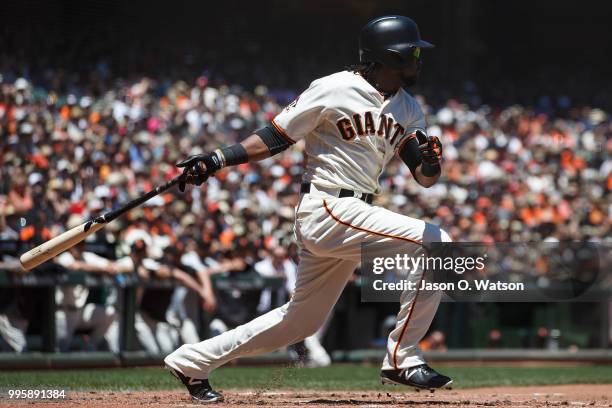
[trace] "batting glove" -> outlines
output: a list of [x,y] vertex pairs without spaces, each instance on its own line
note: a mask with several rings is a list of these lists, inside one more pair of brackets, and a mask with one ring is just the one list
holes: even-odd
[[188,158],[176,164],[176,166],[183,169],[182,179],[179,183],[179,190],[184,193],[186,184],[191,184],[199,186],[207,180],[210,175],[222,167],[218,157],[215,153],[207,153],[205,154],[201,154],[189,156]]
[[439,165],[441,161],[443,148],[441,142],[437,136],[428,136],[424,133],[420,131],[417,131],[416,134],[419,145],[419,149],[421,152],[423,159],[423,161],[431,165]]

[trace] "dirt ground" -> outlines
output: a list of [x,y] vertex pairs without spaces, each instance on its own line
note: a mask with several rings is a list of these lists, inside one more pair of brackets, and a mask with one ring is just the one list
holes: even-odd
[[[225,391],[225,402],[214,406],[241,407],[352,407],[356,406],[367,407],[415,406],[420,407],[475,407],[484,406],[507,407],[581,406],[612,407],[612,385],[587,385],[572,385],[517,387],[498,387],[430,392],[396,391],[390,392],[304,391],[249,392],[241,391]],[[145,406],[154,407],[184,407],[195,406],[184,392],[176,391],[134,392],[92,392],[70,393],[65,400],[30,400],[12,401],[0,398],[0,407],[14,407],[18,405],[49,408],[58,407],[66,408],[80,406],[116,408],[141,407]]]

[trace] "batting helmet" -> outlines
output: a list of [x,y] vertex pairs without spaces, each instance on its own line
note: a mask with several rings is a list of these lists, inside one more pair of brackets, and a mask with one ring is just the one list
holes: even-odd
[[362,63],[369,62],[377,62],[392,68],[400,68],[409,63],[412,58],[419,58],[421,48],[431,48],[435,45],[421,39],[420,33],[417,24],[411,19],[405,16],[393,15],[389,15],[376,18],[367,23],[362,29],[360,34],[359,41],[360,60]]

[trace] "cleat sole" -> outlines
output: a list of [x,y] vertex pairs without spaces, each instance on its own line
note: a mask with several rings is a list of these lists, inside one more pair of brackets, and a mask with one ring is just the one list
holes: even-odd
[[192,396],[192,402],[194,402],[200,404],[210,404],[219,403],[224,401],[224,399],[222,396],[213,398],[211,399],[203,400]]
[[415,391],[419,392],[421,390],[428,390],[433,393],[436,390],[441,389],[452,390],[452,387],[453,381],[451,380],[445,384],[439,387],[432,388],[428,387],[420,387],[416,385],[412,384],[405,384],[391,380],[391,379],[384,377],[380,377],[381,379],[381,384],[386,385],[395,385],[393,386],[402,385],[406,385],[412,387],[414,387]]

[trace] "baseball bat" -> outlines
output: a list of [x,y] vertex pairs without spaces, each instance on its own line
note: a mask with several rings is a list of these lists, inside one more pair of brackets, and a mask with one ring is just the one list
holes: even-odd
[[118,217],[136,207],[142,204],[151,198],[167,190],[180,182],[183,177],[182,174],[163,184],[116,209],[110,211],[69,230],[49,240],[21,255],[20,262],[24,270],[29,270],[54,257],[82,241],[91,234],[99,230]]

